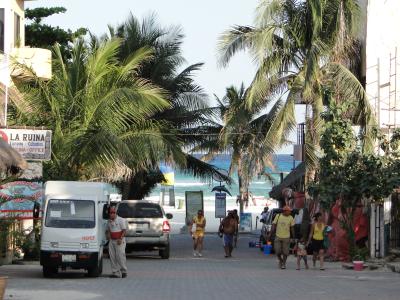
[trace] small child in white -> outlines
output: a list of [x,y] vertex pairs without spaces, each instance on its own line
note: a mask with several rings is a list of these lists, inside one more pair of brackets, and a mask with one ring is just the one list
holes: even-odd
[[306,244],[303,238],[302,238],[297,242],[296,246],[297,262],[297,266],[296,270],[300,270],[300,265],[301,259],[303,259],[305,264],[305,269],[309,269],[307,261],[307,253]]

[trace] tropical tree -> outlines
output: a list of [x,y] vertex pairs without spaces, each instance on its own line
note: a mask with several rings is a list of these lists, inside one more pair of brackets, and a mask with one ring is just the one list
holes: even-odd
[[118,53],[121,42],[116,38],[98,45],[97,49],[91,49],[80,39],[74,43],[70,60],[64,60],[59,45],[54,46],[55,57],[52,78],[48,83],[36,77],[34,81],[24,81],[19,87],[24,96],[25,104],[15,108],[13,119],[15,123],[37,126],[45,126],[53,130],[52,151],[52,161],[45,166],[45,177],[55,179],[59,178],[88,180],[98,178],[114,181],[129,177],[137,171],[150,168],[161,159],[165,158],[167,150],[178,150],[182,144],[172,135],[163,135],[164,124],[151,119],[152,115],[169,107],[165,91],[137,75],[142,64],[153,56],[150,48],[141,48],[121,64],[118,59]]
[[[355,123],[361,125],[364,151],[372,151],[372,134],[371,129],[374,122],[364,89],[358,79],[349,69],[352,57],[358,57],[357,38],[361,16],[360,8],[356,0],[345,1],[341,0],[263,0],[258,7],[255,26],[236,26],[222,35],[219,42],[220,63],[223,67],[228,64],[232,56],[241,50],[248,49],[258,64],[258,68],[247,97],[247,105],[251,107],[259,101],[266,105],[276,97],[287,97],[274,126],[278,129],[286,128],[290,129],[295,127],[294,113],[295,103],[306,103],[306,134],[305,157],[309,180],[318,164],[319,143],[323,121],[320,116],[326,103],[330,101],[355,103],[354,109],[348,113]],[[265,137],[272,149],[280,131],[269,132]]]
[[69,29],[65,30],[57,26],[56,27],[43,23],[43,19],[56,14],[65,13],[67,10],[63,7],[39,7],[33,9],[25,8],[25,17],[27,20],[25,27],[26,44],[33,47],[51,49],[55,43],[59,43],[60,50],[63,55],[68,56],[70,52],[70,43],[72,43],[75,38],[85,35],[88,29],[80,28],[73,32]]
[[229,176],[237,171],[240,199],[240,211],[243,212],[243,200],[249,193],[249,186],[252,178],[260,175],[269,180],[273,179],[268,172],[267,168],[274,170],[273,159],[274,151],[278,150],[282,145],[287,143],[288,130],[283,129],[277,140],[274,143],[273,149],[265,138],[272,130],[276,130],[273,125],[278,117],[283,104],[280,100],[276,102],[272,108],[266,113],[259,101],[251,107],[247,105],[247,93],[250,91],[242,84],[239,89],[232,87],[227,88],[225,96],[221,99],[216,96],[220,118],[223,123],[220,128],[220,134],[216,139],[205,142],[197,148],[208,150],[208,154],[203,159],[207,160],[219,153],[226,151],[231,152],[231,163],[229,169]]
[[[166,99],[170,106],[161,111],[157,111],[151,116],[151,120],[163,123],[166,129],[163,133],[168,136],[174,133],[185,151],[177,152],[169,157],[168,162],[185,172],[203,178],[210,178],[216,169],[189,154],[192,147],[206,140],[209,133],[218,133],[218,129],[212,119],[213,110],[208,107],[208,97],[200,86],[196,84],[192,75],[202,67],[201,63],[185,66],[186,62],[182,54],[182,43],[184,36],[179,26],[164,27],[159,24],[155,15],[151,14],[141,21],[132,15],[122,24],[114,28],[110,27],[110,34],[102,39],[119,38],[122,42],[117,56],[121,62],[143,47],[149,47],[153,52],[153,56],[142,65],[138,73],[141,77],[149,80],[167,92]],[[137,173],[130,180],[130,184],[125,184],[127,197],[137,198],[143,195],[137,195],[137,191],[146,192],[161,180],[160,171],[156,168],[153,170],[149,170]],[[92,42],[94,46],[100,39],[93,37]],[[178,156],[179,160],[175,160],[173,156]],[[149,181],[154,183],[149,185]]]

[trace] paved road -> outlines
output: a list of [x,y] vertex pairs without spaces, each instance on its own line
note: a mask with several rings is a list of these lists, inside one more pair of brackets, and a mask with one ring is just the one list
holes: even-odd
[[162,300],[183,299],[197,300],[212,299],[220,300],[231,299],[305,299],[309,300],[318,299],[399,299],[400,291],[400,274],[384,270],[356,272],[342,269],[339,263],[328,263],[326,271],[312,270],[296,271],[293,257],[288,263],[288,270],[278,270],[274,257],[266,257],[257,249],[246,247],[252,236],[242,237],[238,248],[232,259],[225,259],[222,252],[221,241],[215,234],[206,237],[206,248],[203,259],[191,257],[190,240],[188,236],[177,235],[173,237],[171,260],[164,260],[150,256],[128,256],[129,277],[124,279],[113,279],[105,277],[109,272],[109,260],[105,261],[105,276],[96,279],[86,278],[83,273],[73,272],[61,273],[58,279],[42,279],[40,265],[13,265],[0,267],[0,274],[10,276],[5,300],[31,300],[54,299],[58,300],[121,299]]

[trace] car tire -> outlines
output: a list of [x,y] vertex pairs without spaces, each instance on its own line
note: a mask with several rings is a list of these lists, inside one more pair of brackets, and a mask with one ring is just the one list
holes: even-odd
[[88,277],[89,277],[93,278],[98,277],[102,274],[103,264],[103,257],[101,257],[101,258],[97,265],[92,268],[89,268],[88,271]]
[[159,250],[159,254],[162,259],[169,259],[170,255],[170,246],[168,243],[165,248],[166,249],[163,249]]
[[46,278],[52,278],[56,276],[58,272],[58,269],[55,267],[43,266],[43,277]]

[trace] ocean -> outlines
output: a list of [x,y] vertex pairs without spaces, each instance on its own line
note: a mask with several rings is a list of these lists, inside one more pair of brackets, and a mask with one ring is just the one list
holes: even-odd
[[[283,173],[285,177],[292,170],[294,166],[297,166],[301,162],[293,161],[293,156],[286,154],[278,154],[274,156],[274,164],[275,166],[274,170],[268,170],[274,179],[274,183],[272,183],[263,177],[264,176],[254,178],[251,182],[249,189],[253,196],[258,197],[269,198],[269,192],[274,184],[280,184],[280,173]],[[174,190],[176,199],[184,199],[185,195],[185,191],[203,191],[203,195],[205,199],[214,199],[214,192],[211,192],[212,188],[219,185],[219,182],[212,180],[208,182],[183,173],[178,170],[174,170],[175,180]],[[209,163],[220,169],[228,170],[230,163],[230,155],[226,154],[222,154],[217,156],[212,160]],[[225,184],[226,188],[231,192],[231,200],[236,199],[236,195],[239,194],[238,180],[236,174],[233,174],[234,183],[229,186]],[[159,186],[153,190],[149,198],[155,198],[160,196],[161,186]]]

